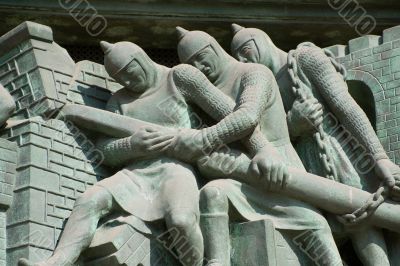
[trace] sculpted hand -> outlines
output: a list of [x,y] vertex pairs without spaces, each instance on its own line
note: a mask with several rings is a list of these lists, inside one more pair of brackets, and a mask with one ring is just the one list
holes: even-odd
[[316,98],[309,98],[301,102],[298,100],[294,101],[292,108],[288,113],[287,119],[290,132],[292,136],[297,137],[305,134],[309,134],[315,131],[318,126],[322,123],[323,119],[323,108]]
[[252,172],[256,174],[260,177],[261,184],[266,186],[270,190],[275,190],[284,189],[287,185],[290,179],[290,175],[286,166],[283,162],[280,156],[277,152],[270,149],[263,148],[256,154],[252,160],[250,167]]
[[208,171],[212,171],[217,174],[221,178],[221,173],[225,175],[228,175],[235,171],[237,162],[236,159],[237,159],[236,154],[224,152],[220,152],[216,151],[216,152],[211,153],[211,155],[202,157],[198,162],[198,165],[202,167],[207,169]]
[[201,156],[207,154],[205,150],[205,145],[202,134],[200,130],[188,129],[180,129],[177,133],[176,137],[174,139],[173,146],[170,151],[175,157],[180,158],[186,161],[193,161],[197,159]]
[[375,168],[374,170],[377,175],[387,186],[392,187],[395,185],[395,177],[398,181],[400,178],[400,171],[399,167],[390,160],[388,159],[381,159],[376,162]]
[[141,127],[131,138],[131,143],[135,150],[144,153],[160,153],[165,151],[171,147],[174,140],[176,136],[176,130],[165,129],[161,129],[150,127]]

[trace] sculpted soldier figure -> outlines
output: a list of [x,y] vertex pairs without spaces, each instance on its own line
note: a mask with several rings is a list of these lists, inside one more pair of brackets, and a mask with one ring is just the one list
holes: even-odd
[[[285,182],[284,168],[274,166],[274,161],[279,161],[289,166],[304,169],[289,139],[289,135],[285,119],[285,112],[275,79],[271,71],[262,65],[240,63],[226,53],[213,37],[204,32],[198,31],[187,31],[178,27],[178,32],[180,39],[178,46],[178,54],[182,63],[188,63],[201,70],[214,85],[236,103],[231,106],[223,119],[214,126],[200,130],[197,134],[190,132],[181,132],[176,141],[175,147],[186,154],[190,154],[208,147],[213,147],[219,143],[228,143],[250,135],[247,140],[248,146],[253,157],[253,170],[260,173],[260,178],[268,180],[269,188],[273,190],[279,190]],[[327,222],[319,212],[308,204],[284,196],[276,192],[266,192],[232,179],[222,179],[209,182],[201,191],[200,196],[201,225],[205,244],[205,257],[216,262],[216,265],[230,265],[229,244],[228,214],[233,213],[228,204],[230,202],[240,215],[242,220],[252,221],[266,219],[273,221],[275,228],[282,230],[293,230],[298,231],[313,230],[317,241],[323,246],[317,247],[329,251],[319,263],[326,265],[341,265],[341,260]],[[200,73],[193,71],[184,77],[190,77],[187,83],[192,84],[192,91],[198,91],[207,86]],[[217,102],[220,111],[226,109],[223,102]]]
[[11,116],[15,109],[15,103],[13,98],[12,97],[4,87],[0,85],[0,127],[4,125],[10,116]]
[[[121,42],[113,45],[102,41],[101,45],[105,53],[105,66],[108,73],[125,87],[112,96],[107,105],[107,110],[125,116],[145,121],[150,125],[159,126],[140,128],[136,134],[124,138],[100,137],[97,147],[103,151],[106,164],[123,170],[112,176],[99,182],[89,189],[77,200],[53,255],[45,261],[36,264],[24,259],[20,260],[19,265],[69,265],[75,263],[80,254],[91,242],[100,219],[116,211],[124,211],[145,221],[165,219],[167,227],[176,227],[188,242],[187,250],[193,250],[179,259],[185,265],[197,265],[202,263],[203,242],[198,223],[199,212],[198,207],[199,196],[195,176],[192,168],[181,161],[194,161],[198,158],[200,169],[211,174],[245,176],[259,176],[248,173],[249,166],[226,173],[209,163],[204,163],[204,152],[184,153],[186,143],[183,137],[197,136],[197,131],[191,130],[190,110],[186,101],[199,105],[208,113],[217,119],[228,115],[234,109],[234,102],[213,86],[200,71],[190,65],[181,65],[170,69],[155,63],[137,45],[127,42]],[[282,164],[264,159],[259,161],[260,167],[268,161],[271,165],[267,170],[276,172],[268,174],[271,179],[277,178],[275,183],[282,182],[287,176],[287,170]],[[324,225],[319,214],[309,219],[301,218],[305,210],[300,206],[296,213],[298,217],[297,223],[304,223],[306,228],[321,229],[325,235]],[[175,102],[175,113],[180,114],[171,119],[170,114],[161,108],[153,108],[167,99]],[[219,126],[207,129],[210,136],[233,123],[232,117],[228,117]],[[227,142],[241,138],[228,132],[225,136]],[[211,150],[217,147],[219,139],[213,139],[207,148]],[[253,144],[245,141],[248,147],[260,145],[255,139]],[[242,134],[246,136],[251,132],[245,130]],[[198,79],[192,80],[192,75]],[[199,82],[203,87],[197,87]]]
[[[281,91],[285,108],[288,112],[287,119],[292,139],[296,144],[296,149],[308,172],[323,176],[351,186],[371,192],[376,191],[381,180],[389,187],[393,187],[400,173],[398,166],[389,160],[372,127],[366,115],[350,95],[345,81],[338,71],[340,68],[325,54],[323,50],[309,43],[302,44],[288,54],[275,46],[267,34],[260,30],[252,28],[246,28],[233,24],[234,35],[231,46],[232,54],[241,62],[260,63],[270,68],[275,76]],[[364,265],[389,265],[385,241],[380,229],[365,225],[340,228],[335,219],[331,221],[334,231],[348,232],[357,253]]]
[[[149,128],[143,128],[134,136],[123,138],[111,138],[103,137],[99,142],[99,148],[103,151],[106,164],[122,169],[118,173],[97,183],[86,191],[76,202],[53,255],[44,262],[34,264],[24,259],[20,259],[20,265],[71,265],[76,262],[80,254],[91,242],[100,219],[116,211],[121,210],[133,215],[144,221],[152,221],[164,219],[168,228],[177,228],[188,243],[187,249],[193,249],[184,258],[180,258],[183,265],[201,265],[203,252],[203,241],[199,226],[198,189],[194,172],[191,166],[174,159],[162,155],[162,149],[167,146],[169,137],[159,136]],[[132,43],[124,42],[113,44],[100,42],[105,55],[105,67],[110,76],[120,83],[124,88],[115,93],[108,102],[107,110],[127,116],[171,128],[190,128],[189,110],[187,105],[176,105],[182,115],[176,120],[169,119],[162,110],[153,107],[168,97],[175,96],[175,99],[183,99],[173,83],[172,75],[173,70],[157,64],[152,61],[141,48]],[[158,146],[150,151],[146,147],[152,143]]]

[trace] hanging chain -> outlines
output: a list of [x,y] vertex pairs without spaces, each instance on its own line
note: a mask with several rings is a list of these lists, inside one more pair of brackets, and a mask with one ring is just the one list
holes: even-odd
[[[316,129],[316,131],[313,136],[317,143],[319,150],[319,157],[322,162],[325,172],[325,177],[329,179],[337,181],[338,180],[337,171],[333,163],[332,157],[329,148],[329,137],[323,128],[321,123]],[[288,71],[293,85],[292,90],[295,96],[302,102],[306,100],[307,96],[305,92],[302,88],[301,82],[298,74],[297,62],[294,54],[296,50],[291,50],[288,55]],[[299,44],[298,48],[305,46],[316,46],[309,42]]]
[[[356,209],[353,213],[337,216],[338,219],[341,223],[354,225],[364,220],[370,216],[386,199],[389,195],[390,189],[382,182],[376,192],[372,194],[369,198],[361,207]],[[329,149],[330,144],[328,143],[329,137],[323,128],[321,123],[316,129],[316,131],[313,136],[317,143],[319,150],[319,155],[325,171],[325,177],[332,180],[338,181],[337,170],[333,163],[332,156]],[[304,101],[307,97],[304,90],[302,90],[301,82],[298,76],[298,71],[297,62],[294,54],[296,50],[291,50],[288,54],[288,71],[293,85],[292,90],[295,95],[300,101]],[[340,73],[344,80],[346,80],[347,72],[344,66],[337,61],[333,53],[329,50],[323,48],[324,53],[328,57],[338,73]],[[310,42],[300,43],[297,48],[304,47],[318,47]]]

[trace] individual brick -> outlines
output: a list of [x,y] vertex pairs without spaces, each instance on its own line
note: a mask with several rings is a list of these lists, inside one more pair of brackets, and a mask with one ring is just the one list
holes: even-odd
[[398,79],[399,80],[395,80],[387,82],[387,89],[397,88],[400,87],[400,80]]
[[368,49],[365,49],[353,52],[352,55],[352,59],[357,59],[369,56],[373,55],[372,54],[372,49],[370,48],[366,48]]
[[336,57],[344,57],[346,55],[347,51],[347,46],[345,45],[335,45],[324,48],[332,52],[335,56]]
[[379,45],[381,40],[381,36],[373,35],[366,35],[355,39],[353,39],[348,42],[349,52],[351,53],[365,49],[375,47]]
[[390,65],[390,59],[386,59],[384,60],[378,60],[374,62],[372,62],[373,69],[376,69],[385,67]]
[[392,43],[390,42],[386,43],[385,43],[377,47],[373,48],[373,52],[374,54],[384,52],[388,50],[392,49]]
[[400,54],[400,48],[394,48],[396,49],[392,49],[385,52],[382,52],[382,59],[392,58],[396,56],[399,56]]
[[373,63],[379,61],[381,59],[381,55],[379,54],[374,54],[376,55],[372,55],[364,57],[360,59],[360,65],[365,65]]
[[400,39],[400,26],[394,26],[396,27],[389,28],[384,30],[383,33],[383,42],[389,42],[395,40]]
[[396,40],[395,42],[394,40],[392,44],[393,48],[399,48],[400,46],[400,40]]

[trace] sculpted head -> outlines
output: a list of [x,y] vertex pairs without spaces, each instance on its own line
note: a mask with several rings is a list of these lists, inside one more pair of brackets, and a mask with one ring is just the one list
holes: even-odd
[[221,74],[229,56],[214,38],[205,32],[201,31],[188,31],[180,27],[177,27],[177,31],[179,39],[178,47],[177,49],[179,58],[182,63],[190,64],[197,68],[206,75],[211,82],[215,81]]
[[133,43],[129,42],[120,42],[113,44],[101,40],[100,44],[104,54],[104,65],[109,75],[126,88],[134,92],[139,93],[144,91],[152,86],[157,70],[155,64],[140,47]]
[[258,29],[254,28],[245,28],[240,26],[236,24],[232,24],[232,29],[234,36],[231,43],[231,52],[234,57],[241,62],[245,62],[260,63],[270,67],[272,63],[272,56],[274,56],[276,48],[272,41],[266,33]]

